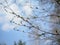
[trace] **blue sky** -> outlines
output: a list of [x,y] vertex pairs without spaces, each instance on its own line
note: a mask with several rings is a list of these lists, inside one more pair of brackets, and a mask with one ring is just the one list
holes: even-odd
[[[28,35],[22,32],[15,31],[12,29],[10,29],[8,25],[11,25],[9,26],[13,25],[7,20],[5,19],[9,19],[9,20],[11,19],[7,16],[9,18],[4,17],[7,15],[4,13],[3,14],[3,10],[0,10],[0,43],[6,43],[8,45],[13,45],[14,41],[19,42],[17,41],[21,40],[26,42],[28,38],[27,36]],[[14,0],[12,1],[13,0],[8,0],[8,1],[12,6],[12,4],[16,4]],[[4,29],[1,27],[6,27]],[[2,8],[1,5],[0,7]],[[7,25],[5,25],[6,23]],[[2,0],[2,2],[3,2],[3,1]],[[14,1],[14,2],[13,3],[13,1]],[[0,1],[0,3],[1,3],[1,2]],[[3,26],[4,25],[6,26]],[[7,26],[8,26],[8,27],[7,28]],[[12,27],[11,26],[11,28],[12,28]],[[21,27],[21,29],[22,29],[22,28]]]
[[[26,0],[7,0],[9,7],[17,14],[22,15],[24,18],[28,18],[26,17],[31,18],[34,16],[36,16],[41,17],[37,19],[35,19],[31,20],[33,19],[29,20],[35,25],[40,27],[41,24],[42,31],[43,30],[48,31],[50,31],[48,29],[51,29],[52,24],[51,26],[51,24],[46,22],[47,21],[44,21],[38,20],[43,16],[45,16],[51,13],[53,13],[53,12],[55,8],[55,6],[54,8],[55,4],[52,4],[50,0],[49,1],[49,3],[48,1],[47,4],[40,4],[42,3],[37,0],[28,0],[30,1]],[[17,23],[21,25],[20,23],[22,20],[16,17],[15,18],[14,17],[14,15],[6,12],[3,10],[3,6],[0,6],[0,10],[1,8],[0,13],[0,43],[4,43],[3,42],[8,44],[6,45],[13,45],[13,42],[16,41],[20,40],[28,42],[27,40],[29,39],[27,35],[28,34],[26,34],[22,32],[14,31],[13,28],[15,27],[20,30],[24,30],[27,31],[30,30],[25,27],[21,27],[15,24],[11,23],[10,24],[10,20],[14,19],[13,18],[15,19],[12,21],[16,21],[14,22]],[[4,2],[4,0],[1,0],[0,3],[3,3],[4,4],[3,5],[7,5],[6,2],[4,3],[2,2]],[[9,12],[10,12],[12,11],[8,8],[5,9]],[[24,23],[23,24],[29,25],[29,24],[23,21]],[[45,20],[49,20],[49,16],[48,18],[45,18]],[[35,8],[38,7],[38,9]],[[43,10],[44,8],[45,10],[46,11]],[[46,2],[43,2],[45,3],[46,3]],[[33,8],[30,8],[31,7]],[[43,17],[43,19],[44,19],[44,18]],[[28,45],[28,44],[27,43],[27,45]],[[47,29],[47,30],[46,30],[46,29]]]
[[[21,40],[26,42],[28,39],[27,34],[21,32],[15,31],[14,30],[7,27],[8,29],[6,31],[6,28],[4,28],[5,30],[2,29],[2,26],[8,23],[9,25],[10,23],[8,21],[4,23],[5,20],[1,21],[2,19],[0,19],[0,43],[6,43],[8,45],[13,45],[14,41],[19,42],[17,41]],[[2,17],[3,18],[5,17],[3,15],[5,15],[0,13],[0,18],[2,14]],[[21,27],[21,29],[22,29],[22,28]]]
[[[18,42],[19,40],[21,40],[26,42],[28,40],[27,34],[24,33],[23,32],[15,31],[13,29],[10,29],[9,27],[2,29],[3,25],[5,25],[5,24],[9,24],[11,25],[9,21],[6,22],[5,20],[3,20],[4,19],[4,14],[2,14],[0,13],[0,17],[2,17],[3,19],[0,19],[0,43],[6,43],[7,45],[13,45],[14,41]],[[2,20],[2,21],[1,20]],[[5,22],[5,23],[4,22]],[[5,26],[6,27],[6,26]],[[22,29],[22,28],[21,28]]]
[[3,32],[5,31],[0,30],[0,43],[7,43],[7,45],[13,45],[14,41],[18,42],[18,40],[21,40],[26,41],[28,39],[27,36],[22,33],[15,31]]

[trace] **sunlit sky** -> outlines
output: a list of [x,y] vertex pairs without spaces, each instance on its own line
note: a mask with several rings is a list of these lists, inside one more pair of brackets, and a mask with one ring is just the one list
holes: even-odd
[[[8,5],[11,5],[9,6],[15,13],[21,15],[26,18],[27,17],[31,18],[32,15],[34,15],[34,16],[39,16],[39,17],[43,15],[46,16],[47,14],[53,13],[55,4],[53,4],[51,2],[47,2],[47,4],[43,4],[41,5],[41,2],[39,2],[38,0],[7,0],[8,3]],[[0,6],[0,43],[7,43],[7,45],[13,45],[14,41],[22,40],[28,42],[27,40],[28,40],[28,37],[27,34],[23,33],[23,32],[15,31],[12,29],[15,27],[19,28],[21,30],[23,29],[23,30],[28,30],[28,29],[22,27],[21,28],[19,28],[20,27],[14,24],[12,24],[10,23],[10,20],[12,20],[13,17],[15,16],[12,14],[7,13],[3,10],[2,6]],[[49,25],[49,23],[43,22],[42,21],[39,21],[40,20],[36,21],[36,23],[38,25],[41,24],[42,27],[44,31],[45,28],[49,29],[50,27],[48,26]],[[19,23],[21,21],[21,19],[19,19],[16,16],[13,21],[15,21],[16,23]],[[0,3],[3,3],[4,5],[6,5],[6,3],[4,3],[4,0],[1,0]],[[38,7],[39,9],[35,9],[35,7]],[[9,13],[11,10],[7,9]],[[45,9],[46,11],[42,10]],[[32,8],[30,8],[30,5]],[[48,12],[46,12],[47,10]],[[35,23],[35,21],[33,23]],[[32,11],[32,10],[34,10]],[[50,1],[50,0],[49,0]],[[45,2],[46,3],[46,2]],[[49,10],[49,11],[48,10]],[[43,13],[42,13],[43,12]],[[49,19],[49,18],[48,18]],[[32,20],[33,21],[33,20]],[[39,21],[39,22],[38,21]],[[46,23],[46,24],[45,24]],[[44,24],[45,24],[45,25]],[[45,27],[44,27],[45,26]],[[43,28],[44,27],[44,28]],[[46,42],[47,42],[47,41]],[[27,45],[28,45],[28,44]]]

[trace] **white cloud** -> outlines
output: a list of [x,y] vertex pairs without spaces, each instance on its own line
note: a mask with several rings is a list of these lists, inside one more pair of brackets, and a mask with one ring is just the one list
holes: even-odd
[[14,17],[14,15],[7,13],[9,14],[5,16],[5,19],[8,21],[12,20]]
[[7,23],[2,26],[2,30],[5,31],[12,30],[15,26],[16,25],[12,25]]
[[[13,4],[9,6],[11,8],[9,9],[8,9],[6,8],[8,12],[7,12],[6,13],[5,11],[6,15],[5,17],[7,21],[9,21],[13,19],[15,15],[10,13],[9,12],[12,12],[10,9],[14,10],[12,11],[14,12],[18,15],[19,14],[20,16],[20,13],[17,6],[15,5],[17,4]],[[18,19],[17,17],[15,20],[15,22],[17,18]]]
[[0,5],[0,13],[3,13],[3,7],[4,6]]
[[16,0],[16,4],[20,5],[18,6],[22,5],[22,6],[26,4],[24,3],[31,1],[29,0]]
[[31,6],[30,3],[26,3],[24,7],[23,5],[23,10],[25,11],[26,15],[30,16],[28,15],[32,14],[32,8],[29,7]]
[[46,40],[45,45],[51,45],[52,41],[53,40]]
[[[20,23],[21,19],[16,17],[15,18],[13,17],[15,16],[15,15],[8,13],[9,11],[10,12],[12,11],[6,8],[7,10],[8,12],[4,12],[5,13],[6,13],[6,15],[2,17],[0,17],[0,22],[3,22],[2,29],[2,30],[7,31],[11,30],[18,25],[13,24],[13,25],[8,22],[13,19],[13,18],[15,19],[13,21],[18,24]],[[20,14],[19,13],[18,7],[14,4],[13,4],[9,6],[16,14]]]
[[21,24],[20,21],[21,23],[22,19],[17,17],[15,17],[13,21],[18,24]]
[[25,0],[16,0],[16,2],[21,3]]
[[0,17],[0,23],[3,23],[3,17]]
[[16,14],[20,14],[18,6],[16,4],[12,4],[10,7]]

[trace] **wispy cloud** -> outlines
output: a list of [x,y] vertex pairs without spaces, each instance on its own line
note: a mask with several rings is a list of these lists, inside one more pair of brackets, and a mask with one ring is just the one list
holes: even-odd
[[8,23],[7,23],[2,26],[2,30],[5,31],[14,30],[12,29],[16,26],[14,25],[12,25]]
[[[2,30],[5,31],[11,30],[17,25],[13,24],[12,24],[9,22],[14,18],[14,20],[13,21],[17,22],[15,23],[20,23],[20,18],[19,20],[16,16],[15,19],[14,16],[14,14],[8,13],[12,11],[10,10],[7,8],[6,8],[8,12],[3,12],[7,15],[5,15],[1,17],[0,18],[0,23],[4,23],[2,26]],[[16,14],[19,14],[18,7],[14,4],[13,4],[9,6]]]

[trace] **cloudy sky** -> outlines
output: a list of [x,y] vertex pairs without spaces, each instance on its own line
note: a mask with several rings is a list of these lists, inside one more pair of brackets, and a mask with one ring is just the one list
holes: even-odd
[[[6,45],[13,45],[14,41],[18,42],[16,41],[20,40],[27,41],[28,37],[27,39],[27,34],[26,34],[22,32],[14,31],[13,28],[14,28],[18,25],[12,24],[10,23],[10,19],[11,21],[12,19],[14,16],[14,15],[7,13],[4,11],[3,6],[0,5],[0,43],[3,43],[1,44],[6,43],[8,44]],[[11,1],[13,0],[7,0],[9,5],[11,5],[9,7],[15,12],[18,14],[19,14],[19,9],[15,1],[15,0]],[[22,19],[17,19],[17,17],[13,20],[17,23],[20,23],[18,22]],[[5,2],[4,1],[5,0],[1,0],[0,4],[1,3]],[[10,11],[7,7],[8,13]],[[21,0],[21,1],[19,3],[23,1]],[[26,7],[28,8],[29,7],[25,6]],[[25,8],[24,8],[25,10],[27,9]],[[6,3],[3,4],[5,5]],[[18,1],[20,0],[17,0]],[[29,9],[29,10],[30,10],[31,9]],[[21,29],[22,29],[22,28],[21,27]],[[25,34],[25,35],[24,36],[24,34]]]
[[[43,15],[45,16],[48,14],[52,13],[54,11],[54,6],[55,6],[55,4],[53,4],[51,2],[47,2],[47,4],[43,4],[43,5],[41,5],[41,2],[39,2],[38,0],[7,0],[7,2],[5,0],[2,0],[0,1],[0,43],[7,43],[7,45],[13,45],[13,43],[14,41],[23,40],[23,41],[26,41],[27,43],[28,37],[27,34],[24,33],[23,32],[15,31],[13,30],[16,27],[17,29],[20,29],[20,30],[27,30],[28,31],[28,29],[24,27],[21,27],[20,26],[9,22],[14,18],[14,20],[13,20],[16,23],[21,25],[20,23],[22,20],[20,18],[17,18],[15,15],[12,14],[10,12],[12,12],[12,10],[18,15],[20,15],[26,18],[28,17],[28,18],[31,18],[32,16],[39,16],[39,17]],[[35,23],[36,22],[36,25],[38,25],[41,24],[42,27],[43,28],[43,31],[46,28],[49,29],[49,26],[48,25],[49,25],[49,23],[43,22],[42,21],[38,22],[39,20],[38,21],[32,20],[33,23]],[[4,6],[8,6],[5,8],[6,10],[4,10],[4,8],[3,8]],[[25,21],[23,24],[27,24],[28,25]],[[49,42],[49,40],[45,42]],[[4,5],[1,5],[1,3]],[[37,9],[37,6],[39,9]],[[46,2],[43,2],[46,3]],[[45,9],[45,10],[42,10]],[[49,18],[48,19],[46,18],[48,20]],[[7,3],[7,2],[9,2]],[[11,9],[13,9],[11,10]],[[7,10],[7,12],[6,11]],[[32,11],[32,10],[34,10]],[[50,1],[50,0],[49,0]],[[14,17],[15,16],[15,17]],[[46,24],[45,23],[46,23]],[[45,25],[44,24],[45,24]],[[45,26],[45,27],[44,26]],[[44,27],[44,28],[43,28]],[[48,31],[48,30],[47,30]]]

